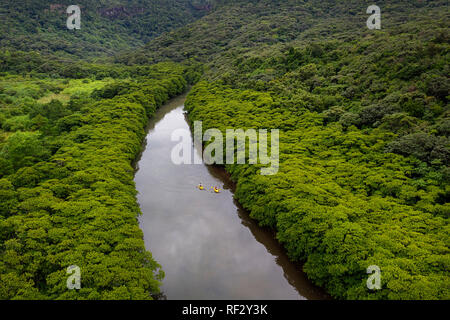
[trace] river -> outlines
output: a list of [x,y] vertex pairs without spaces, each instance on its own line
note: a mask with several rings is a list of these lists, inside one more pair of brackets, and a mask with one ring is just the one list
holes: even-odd
[[[321,289],[311,284],[302,271],[300,265],[290,262],[284,250],[274,237],[273,232],[259,227],[239,205],[233,198],[234,185],[230,180],[227,173],[221,168],[203,165],[174,165],[171,160],[171,150],[178,143],[170,141],[172,132],[177,129],[189,129],[183,109],[185,95],[170,101],[158,110],[150,122],[143,152],[136,166],[135,182],[139,193],[138,199],[143,215],[138,218],[143,233],[146,247],[154,256],[166,274],[161,288],[167,299],[217,300],[230,299],[234,300],[327,299],[328,297]],[[211,191],[210,186],[217,186],[223,191],[218,194]],[[196,187],[201,182],[207,189],[202,192]]]

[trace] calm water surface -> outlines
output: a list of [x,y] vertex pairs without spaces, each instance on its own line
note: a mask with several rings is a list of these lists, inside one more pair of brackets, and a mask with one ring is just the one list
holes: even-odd
[[[189,129],[183,109],[184,97],[179,97],[160,108],[150,122],[145,150],[137,164],[135,180],[139,194],[138,198],[143,214],[140,218],[140,225],[144,233],[146,247],[161,265],[165,273],[162,288],[164,295],[169,299],[296,299],[324,299],[328,297],[322,290],[312,285],[301,270],[301,266],[290,262],[285,253],[270,231],[260,228],[236,202],[233,198],[233,185],[224,169],[203,165],[174,165],[170,157],[172,148],[178,143],[170,141],[172,132],[177,129]],[[211,191],[210,186],[218,186],[223,190],[219,195]],[[204,192],[196,188],[200,182],[207,188]]]

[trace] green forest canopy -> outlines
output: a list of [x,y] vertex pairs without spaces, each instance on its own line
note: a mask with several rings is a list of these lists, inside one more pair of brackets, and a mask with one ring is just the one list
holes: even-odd
[[[163,273],[149,252],[145,251],[143,236],[136,219],[140,212],[136,199],[132,162],[140,151],[147,121],[161,104],[184,91],[191,72],[184,66],[165,63],[146,68],[145,73],[135,73],[133,78],[98,80],[39,79],[10,76],[0,79],[3,90],[1,111],[2,127],[0,145],[0,258],[0,299],[149,299],[158,294]],[[83,287],[78,291],[66,289],[66,267],[77,264],[83,271]],[[68,99],[38,102],[49,95],[57,97],[67,91]]]
[[[306,8],[295,1],[273,4],[260,0],[256,5],[245,4],[216,12],[184,28],[164,35],[149,44],[150,50],[137,54],[142,61],[146,55],[151,60],[192,58],[206,63],[204,80],[193,88],[186,103],[190,120],[203,120],[203,129],[253,128],[282,130],[280,173],[273,177],[261,177],[257,167],[233,165],[225,166],[237,183],[236,197],[260,224],[274,229],[293,260],[306,261],[304,269],[314,282],[326,288],[334,297],[349,299],[449,299],[450,293],[449,262],[449,165],[450,155],[448,95],[450,91],[448,13],[439,2],[422,3],[401,1],[381,3],[384,27],[379,31],[367,30],[365,8],[361,1],[344,2],[339,6],[331,6],[329,2],[311,2]],[[373,292],[366,288],[366,268],[371,265],[380,265],[383,277],[383,290]],[[207,31],[207,37],[201,34],[199,29]]]
[[37,51],[44,54],[56,55],[69,59],[80,58],[84,59],[112,55],[121,50],[142,46],[151,39],[165,32],[182,26],[204,15],[209,11],[194,5],[199,1],[183,0],[128,0],[102,1],[80,0],[75,3],[81,8],[81,29],[69,31],[66,26],[68,15],[66,11],[69,6],[74,4],[73,1],[63,0],[56,1],[42,0],[3,0],[0,5],[0,14],[2,21],[0,28],[0,48],[27,51]]
[[[203,129],[252,128],[281,129],[280,174],[270,177],[260,176],[256,166],[225,166],[237,183],[236,197],[261,225],[273,228],[292,259],[306,262],[304,269],[315,283],[326,288],[334,297],[344,299],[450,299],[449,178],[449,33],[447,1],[377,1],[382,10],[382,30],[367,30],[366,1],[270,0],[196,2],[170,1],[116,1],[115,5],[87,1],[83,29],[69,34],[59,8],[51,9],[46,1],[23,1],[21,8],[11,1],[1,2],[0,13],[7,13],[0,42],[0,264],[0,299],[147,299],[157,296],[163,272],[145,249],[136,218],[139,213],[131,163],[139,151],[147,120],[159,105],[202,77],[192,90],[186,104],[190,120],[203,120]],[[66,268],[75,262],[84,269],[83,289],[78,293],[65,289]],[[367,266],[381,266],[383,290],[373,292],[366,289]],[[124,15],[120,7],[135,8]],[[112,18],[105,17],[105,10],[112,10]],[[135,48],[151,40],[142,50]],[[152,9],[140,11],[140,5]]]

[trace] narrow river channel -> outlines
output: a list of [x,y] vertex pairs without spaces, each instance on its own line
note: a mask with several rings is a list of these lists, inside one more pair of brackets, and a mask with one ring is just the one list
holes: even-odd
[[[174,165],[171,160],[171,150],[178,143],[170,141],[172,132],[177,129],[189,129],[183,109],[185,95],[172,100],[158,110],[150,122],[144,150],[138,163],[135,181],[139,192],[138,199],[143,214],[139,219],[144,235],[146,247],[161,265],[165,273],[162,290],[167,299],[192,299],[196,300],[213,299],[263,299],[327,299],[328,297],[320,288],[314,287],[301,270],[301,266],[290,262],[283,249],[270,231],[260,228],[236,202],[233,198],[233,185],[224,169],[203,165]],[[218,194],[212,192],[210,186],[217,186],[223,191]],[[199,182],[207,188],[203,192],[196,188]]]

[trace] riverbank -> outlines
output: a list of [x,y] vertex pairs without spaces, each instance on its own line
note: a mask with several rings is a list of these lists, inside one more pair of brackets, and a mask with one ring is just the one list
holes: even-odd
[[[155,259],[161,264],[166,276],[161,287],[167,299],[324,299],[328,297],[321,289],[313,286],[301,270],[301,266],[290,262],[284,250],[274,237],[272,231],[259,227],[234,199],[233,194],[235,187],[229,176],[222,168],[202,165],[174,165],[170,159],[171,151],[176,142],[170,140],[172,131],[179,129],[189,129],[183,107],[185,95],[172,100],[158,110],[150,121],[144,150],[138,163],[135,179],[136,187],[139,192],[138,199],[143,215],[139,218],[147,249],[153,252]],[[210,186],[217,186],[222,190],[220,194],[210,192]],[[195,187],[200,183],[205,184],[207,190],[201,191]],[[200,152],[192,147],[191,153]]]
[[[203,121],[203,130],[214,129],[223,132],[230,128],[280,130],[280,171],[274,176],[261,176],[260,171],[261,165],[225,165],[226,169],[237,184],[235,197],[258,223],[277,231],[277,239],[284,245],[292,261],[305,261],[304,270],[315,284],[323,287],[338,299],[442,299],[448,296],[448,280],[445,263],[448,249],[445,243],[447,219],[442,216],[446,204],[440,203],[440,177],[429,181],[429,197],[412,199],[412,195],[425,194],[412,175],[416,159],[386,152],[393,135],[384,129],[362,130],[354,126],[347,127],[338,122],[326,124],[327,114],[282,105],[282,99],[270,92],[235,88],[220,82],[201,81],[191,90],[186,105],[190,121]],[[373,291],[366,283],[374,266],[381,269],[382,289]]]
[[[145,136],[145,127],[157,108],[171,97],[183,92],[187,83],[185,78],[186,68],[181,65],[168,63],[150,66],[142,73],[135,72],[133,80],[126,77],[109,80],[107,84],[88,89],[82,97],[75,93],[65,104],[55,100],[27,112],[37,112],[41,125],[40,129],[27,132],[18,131],[8,138],[9,150],[7,157],[17,167],[0,176],[0,237],[3,241],[0,250],[0,299],[11,300],[147,300],[158,294],[162,274],[159,264],[145,248],[142,232],[137,219],[140,213],[133,181],[134,171],[131,165]],[[0,159],[5,166],[4,147]],[[85,78],[84,84],[88,85],[91,80]]]

